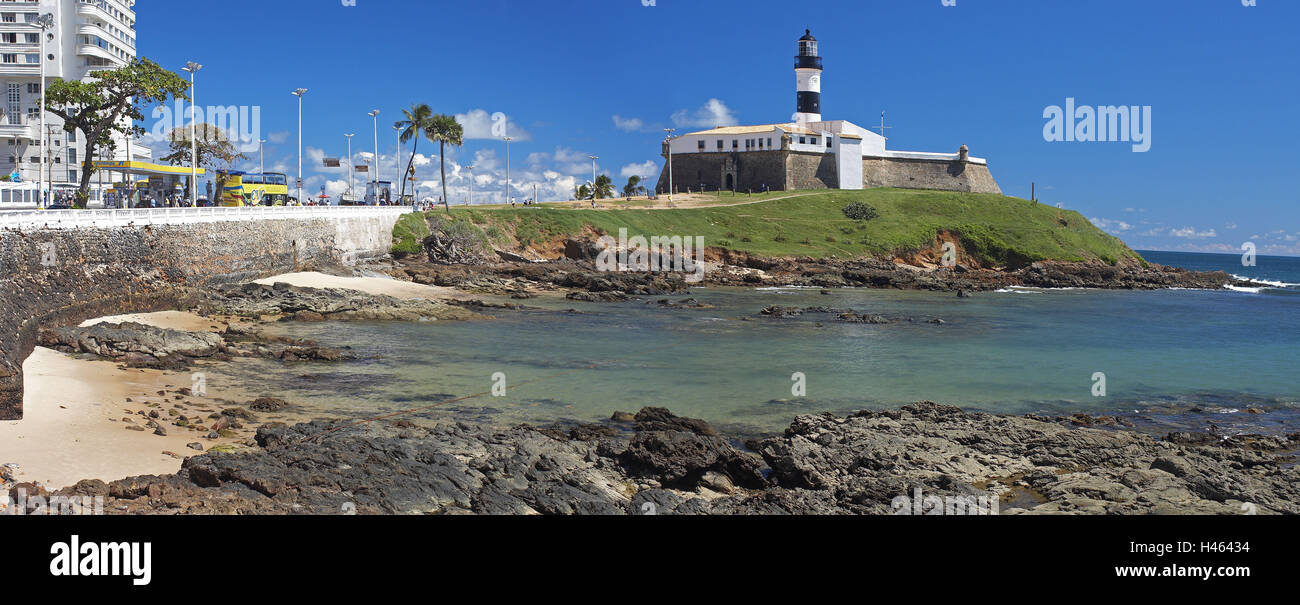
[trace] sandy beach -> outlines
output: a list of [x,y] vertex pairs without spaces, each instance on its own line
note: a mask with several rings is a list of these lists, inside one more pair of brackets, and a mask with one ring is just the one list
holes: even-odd
[[292,286],[325,289],[342,289],[353,290],[375,295],[384,295],[407,299],[438,299],[442,298],[459,299],[472,298],[468,294],[454,288],[425,285],[379,277],[347,277],[330,275],[316,272],[300,272],[280,275],[256,281],[257,284],[270,285],[277,283],[286,283]]
[[[115,362],[82,360],[49,349],[37,348],[24,364],[26,387],[24,399],[25,416],[22,421],[0,422],[0,463],[18,463],[17,480],[38,482],[50,488],[64,487],[85,479],[115,480],[135,475],[173,473],[179,470],[184,455],[200,453],[187,447],[187,443],[202,442],[205,449],[218,442],[201,439],[201,435],[172,426],[168,436],[158,436],[149,431],[127,430],[126,417],[141,426],[148,420],[136,414],[148,402],[163,402],[157,391],[172,392],[191,383],[189,374],[171,374],[154,370],[122,370]],[[162,452],[172,452],[180,458]]]
[[[237,437],[206,440],[206,430],[189,430],[173,425],[167,409],[180,405],[178,412],[212,425],[207,415],[258,396],[240,391],[239,386],[206,381],[206,395],[182,395],[179,389],[192,387],[192,373],[122,368],[117,362],[81,359],[39,346],[24,363],[25,387],[23,420],[0,422],[0,464],[17,464],[16,480],[36,482],[54,490],[88,478],[112,481],[132,476],[176,473],[185,457],[202,453],[187,446],[199,442],[205,451],[219,445],[241,445],[249,439],[252,431],[242,431]],[[347,278],[315,273],[296,273],[269,278],[258,283],[285,282],[304,287],[348,289],[403,298],[441,298],[454,294],[454,290],[379,278]],[[167,329],[221,332],[228,323],[182,310],[101,317],[83,322],[83,327],[103,323],[135,322]],[[155,435],[152,429],[129,431],[128,426],[144,428],[151,410],[159,410],[159,421],[169,435]]]

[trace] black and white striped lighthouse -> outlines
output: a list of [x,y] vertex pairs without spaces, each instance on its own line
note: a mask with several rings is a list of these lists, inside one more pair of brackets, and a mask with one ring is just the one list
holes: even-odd
[[820,100],[821,92],[821,76],[823,69],[823,62],[818,53],[818,42],[809,29],[799,41],[795,67],[797,78],[797,110],[794,120],[799,123],[818,122],[822,121]]

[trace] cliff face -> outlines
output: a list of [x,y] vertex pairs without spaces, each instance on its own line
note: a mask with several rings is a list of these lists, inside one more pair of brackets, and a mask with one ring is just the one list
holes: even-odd
[[34,348],[39,327],[68,326],[98,316],[170,309],[182,304],[195,288],[268,276],[289,271],[344,264],[360,256],[383,255],[391,245],[391,231],[398,214],[377,215],[97,228],[17,230],[0,230],[0,385],[0,420],[21,419],[23,400],[22,363]]

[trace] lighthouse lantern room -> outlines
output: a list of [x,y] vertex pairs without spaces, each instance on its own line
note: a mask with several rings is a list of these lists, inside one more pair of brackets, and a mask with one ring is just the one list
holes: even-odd
[[795,123],[808,124],[822,121],[820,101],[823,63],[818,50],[818,42],[809,29],[799,41],[795,67],[797,78],[797,111],[794,117]]

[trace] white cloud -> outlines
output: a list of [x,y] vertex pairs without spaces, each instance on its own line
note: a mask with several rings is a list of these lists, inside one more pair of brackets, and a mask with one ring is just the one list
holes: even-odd
[[1173,237],[1184,238],[1212,238],[1218,236],[1214,228],[1207,231],[1198,231],[1192,227],[1185,227],[1180,229],[1171,229],[1168,234]]
[[504,113],[491,113],[483,109],[475,109],[463,114],[456,114],[455,119],[464,127],[464,136],[465,140],[482,139],[500,139],[507,135],[517,141],[526,141],[531,139],[530,134],[524,129],[508,119]]
[[659,170],[658,165],[653,161],[648,161],[637,164],[636,163],[627,165],[622,168],[620,174],[624,179],[633,176],[646,177],[652,179],[659,174]]
[[623,118],[618,115],[613,115],[612,118],[616,128],[625,132],[635,132],[641,130],[645,127],[644,121],[638,118]]
[[1134,227],[1130,224],[1121,220],[1116,220],[1101,218],[1090,218],[1091,222],[1098,227],[1106,231],[1115,232],[1125,232],[1130,230]]
[[719,126],[732,126],[738,123],[731,111],[720,99],[712,98],[701,107],[694,110],[681,109],[672,115],[672,121],[676,126],[681,127],[711,128]]
[[270,133],[267,137],[268,142],[275,144],[284,144],[288,139],[291,133],[287,131],[281,131]]

